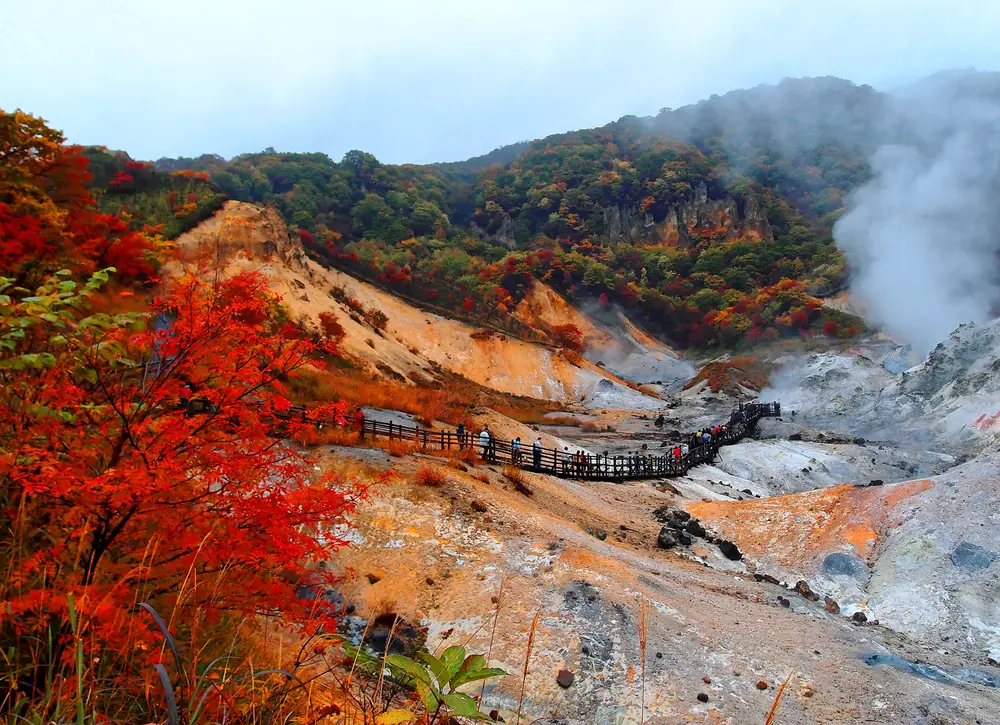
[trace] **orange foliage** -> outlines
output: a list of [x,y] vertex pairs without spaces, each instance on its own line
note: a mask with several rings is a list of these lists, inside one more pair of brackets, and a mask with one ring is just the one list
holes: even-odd
[[549,330],[551,336],[555,344],[575,352],[579,352],[583,350],[584,344],[583,332],[575,325],[570,323],[556,326]]
[[343,420],[344,404],[321,405],[306,416],[284,417],[290,406],[284,387],[319,351],[314,343],[277,322],[277,302],[261,275],[246,273],[221,281],[205,269],[175,280],[140,313],[130,309],[138,296],[126,289],[103,290],[107,271],[92,272],[112,264],[129,277],[153,272],[155,246],[116,217],[97,213],[84,187],[87,163],[75,148],[62,146],[62,137],[29,115],[0,113],[0,265],[21,287],[5,285],[0,308],[0,453],[4,562],[0,588],[0,647],[16,655],[8,665],[39,682],[54,682],[72,660],[65,655],[75,633],[87,651],[85,662],[117,660],[139,669],[160,658],[160,635],[135,605],[145,600],[177,622],[205,624],[272,613],[288,624],[331,627],[330,613],[296,594],[302,582],[328,587],[333,575],[310,567],[345,543],[335,533],[363,490],[316,471],[286,439],[311,440],[315,419]]
[[75,273],[87,274],[113,265],[122,279],[141,279],[154,274],[155,241],[142,233],[133,231],[119,217],[99,213],[85,185],[90,179],[86,160],[79,147],[63,145],[64,136],[46,126],[41,120],[18,111],[11,114],[0,111],[0,221],[0,269],[23,285],[33,287],[43,280],[39,270],[65,268]]

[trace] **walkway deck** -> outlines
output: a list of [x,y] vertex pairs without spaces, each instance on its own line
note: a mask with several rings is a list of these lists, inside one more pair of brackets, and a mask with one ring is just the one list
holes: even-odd
[[735,443],[752,432],[762,417],[780,417],[780,403],[744,405],[732,413],[728,422],[721,424],[722,430],[706,444],[691,446],[687,454],[678,456],[674,453],[680,442],[661,455],[643,454],[617,456],[570,453],[556,449],[542,448],[538,456],[533,452],[531,442],[522,443],[520,452],[515,451],[511,441],[492,438],[487,446],[481,445],[479,435],[403,426],[389,422],[365,419],[361,434],[362,438],[398,440],[413,440],[424,449],[447,450],[475,450],[486,462],[513,465],[526,469],[570,479],[612,481],[651,479],[685,475],[691,467],[714,460],[721,446]]

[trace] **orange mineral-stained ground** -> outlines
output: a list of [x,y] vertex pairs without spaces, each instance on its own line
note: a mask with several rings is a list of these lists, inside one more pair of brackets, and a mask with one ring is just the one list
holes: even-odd
[[808,492],[749,501],[702,501],[689,504],[687,510],[720,536],[737,542],[744,554],[758,564],[770,569],[777,566],[787,570],[812,571],[828,553],[840,551],[855,554],[870,563],[876,545],[889,525],[892,511],[908,498],[930,488],[934,482],[929,480],[915,480],[894,485],[867,487],[843,485]]

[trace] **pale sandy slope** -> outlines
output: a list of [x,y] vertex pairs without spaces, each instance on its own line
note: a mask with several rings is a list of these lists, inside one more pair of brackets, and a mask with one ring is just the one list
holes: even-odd
[[[178,245],[190,255],[195,249],[215,249],[229,272],[239,269],[257,269],[269,277],[271,289],[280,295],[291,316],[317,325],[320,313],[332,312],[348,332],[342,348],[374,370],[377,364],[411,380],[430,377],[434,364],[501,392],[573,403],[591,391],[599,380],[615,377],[588,363],[572,364],[556,349],[494,333],[481,340],[474,326],[421,310],[379,289],[339,271],[327,269],[307,258],[300,246],[291,239],[276,212],[243,202],[229,202],[211,219],[179,238]],[[340,287],[363,304],[381,309],[388,317],[388,326],[383,335],[351,319],[346,308],[329,295],[332,287]]]

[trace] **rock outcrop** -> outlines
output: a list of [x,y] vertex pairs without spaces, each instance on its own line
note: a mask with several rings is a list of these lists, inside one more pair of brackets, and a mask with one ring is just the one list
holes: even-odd
[[690,201],[671,207],[662,223],[656,224],[650,214],[641,212],[634,207],[611,206],[605,209],[603,216],[605,232],[611,242],[655,241],[685,246],[694,242],[701,232],[721,233],[727,240],[745,237],[760,239],[772,239],[773,234],[764,209],[754,194],[748,191],[744,197],[742,215],[737,201],[731,197],[716,200],[708,198],[708,188],[703,182],[696,187],[694,198]]

